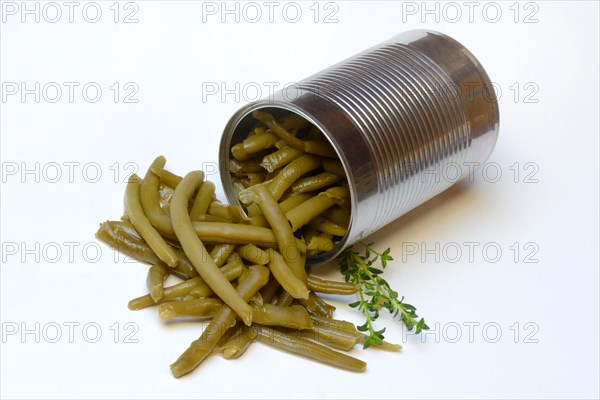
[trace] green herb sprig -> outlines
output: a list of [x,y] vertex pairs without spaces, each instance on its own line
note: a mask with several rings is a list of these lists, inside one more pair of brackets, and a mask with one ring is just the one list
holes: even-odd
[[[390,247],[380,253],[372,248],[372,243],[367,244],[360,242],[364,249],[364,255],[350,248],[344,250],[338,258],[343,276],[347,282],[360,285],[361,289],[358,293],[359,300],[348,305],[352,308],[356,308],[364,314],[366,319],[365,323],[356,327],[359,331],[367,333],[368,337],[364,344],[364,348],[374,345],[380,345],[384,338],[385,328],[377,331],[373,324],[382,309],[386,308],[395,319],[398,315],[408,330],[418,334],[423,330],[429,329],[423,318],[417,320],[416,307],[404,302],[404,297],[400,298],[397,292],[391,289],[387,281],[380,276],[387,265],[393,258],[390,254]],[[380,265],[381,269],[375,267],[374,265]]]

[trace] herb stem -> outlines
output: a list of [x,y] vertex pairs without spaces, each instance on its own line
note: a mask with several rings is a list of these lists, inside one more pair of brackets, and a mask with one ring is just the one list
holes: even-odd
[[[429,329],[423,318],[417,320],[416,308],[410,304],[404,303],[404,297],[398,300],[398,295],[380,275],[389,261],[393,260],[389,248],[382,252],[378,252],[368,244],[360,242],[364,249],[364,255],[350,248],[344,251],[339,258],[342,273],[346,281],[355,284],[360,285],[361,289],[358,293],[359,300],[349,305],[353,308],[357,308],[365,317],[365,324],[356,327],[360,332],[368,332],[368,338],[364,344],[364,349],[373,344],[381,344],[384,338],[385,328],[377,331],[373,325],[377,319],[382,308],[386,308],[394,318],[400,314],[400,319],[410,331],[414,329],[416,335],[425,329]],[[373,266],[376,262],[382,266],[381,270]]]

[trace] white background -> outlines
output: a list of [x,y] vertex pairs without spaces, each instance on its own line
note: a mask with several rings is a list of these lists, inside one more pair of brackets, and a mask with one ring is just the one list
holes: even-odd
[[[301,3],[301,20],[292,24],[293,8],[283,15],[284,2],[279,3],[270,23],[267,6],[259,2],[263,19],[252,24],[253,11],[239,2],[239,23],[232,14],[221,22],[221,2],[203,5],[220,9],[216,15],[204,14],[202,2],[135,1],[132,5],[119,4],[116,24],[113,2],[100,2],[101,19],[93,24],[83,18],[94,19],[94,8],[81,1],[69,22],[68,7],[59,1],[62,19],[52,24],[56,10],[38,2],[40,21],[22,11],[21,3],[2,2],[0,81],[3,85],[0,115],[2,176],[1,199],[2,266],[1,271],[1,398],[315,398],[566,397],[599,398],[598,257],[598,2],[477,3],[471,17],[466,3],[427,3],[438,14],[426,14],[421,2],[339,2],[317,5],[316,23],[313,2]],[[393,354],[357,348],[351,354],[369,363],[362,376],[318,364],[256,344],[237,362],[211,357],[193,373],[179,380],[172,378],[168,367],[202,330],[198,322],[162,323],[153,308],[132,313],[126,306],[128,299],[145,293],[145,266],[116,260],[109,248],[97,246],[93,236],[99,222],[121,216],[124,181],[134,166],[142,172],[156,155],[165,154],[170,169],[181,174],[193,169],[214,168],[221,131],[231,114],[256,95],[251,86],[268,95],[268,85],[292,83],[405,30],[431,28],[455,37],[476,55],[500,90],[501,132],[487,172],[446,192],[372,236],[378,248],[391,247],[396,260],[385,273],[388,279],[424,317],[434,332],[422,337],[403,336],[400,324],[382,316],[378,326],[387,326],[386,338],[404,344],[403,352]],[[362,319],[339,298],[337,316],[359,323]],[[96,103],[91,88],[87,100],[80,89],[89,82],[101,87],[103,93]],[[31,93],[22,98],[20,83],[31,89],[40,81],[40,102]],[[202,92],[216,84],[235,92],[224,96]],[[62,86],[62,97],[54,104],[55,93],[48,82]],[[134,11],[138,23],[123,23],[124,17]],[[76,82],[72,103],[65,82]],[[136,103],[123,102],[136,87]],[[465,243],[476,242],[472,259]],[[336,270],[326,270],[324,276],[340,277]],[[99,326],[102,336],[90,344]],[[115,81],[121,90],[115,104]],[[323,22],[332,11],[333,24]],[[455,261],[457,246],[463,254]],[[63,336],[55,339],[58,325]]]

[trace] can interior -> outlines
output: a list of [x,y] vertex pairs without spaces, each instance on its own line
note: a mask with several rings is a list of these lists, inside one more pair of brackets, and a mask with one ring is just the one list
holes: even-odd
[[[297,114],[319,129],[322,134],[335,150],[339,160],[343,166],[350,193],[351,208],[349,222],[345,236],[338,240],[334,241],[334,248],[329,251],[307,257],[306,264],[312,266],[320,265],[332,260],[346,247],[354,215],[356,196],[347,162],[335,144],[326,128],[310,115],[287,104],[279,105],[253,103],[243,108],[231,118],[224,131],[220,151],[223,162],[220,166],[220,172],[224,190],[230,204],[239,205],[246,211],[244,205],[239,202],[233,190],[232,177],[228,167],[231,156],[231,148],[245,139],[257,121],[252,115],[253,111],[260,110],[270,113],[277,119],[289,114]],[[256,153],[262,157],[270,152],[265,150],[264,154]]]

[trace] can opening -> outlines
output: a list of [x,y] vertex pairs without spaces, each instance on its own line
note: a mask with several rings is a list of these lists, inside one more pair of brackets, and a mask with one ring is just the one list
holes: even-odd
[[[356,200],[355,188],[352,179],[351,171],[344,156],[336,145],[327,129],[315,118],[303,111],[289,104],[277,104],[265,102],[261,102],[248,105],[237,112],[226,125],[220,145],[220,173],[225,193],[229,202],[235,205],[240,205],[248,215],[248,209],[238,200],[234,183],[234,173],[230,171],[230,161],[235,158],[232,154],[232,147],[243,142],[259,121],[251,114],[255,111],[262,111],[273,115],[278,121],[281,117],[292,115],[301,117],[318,130],[323,137],[335,152],[336,158],[323,158],[327,161],[338,159],[345,175],[336,185],[341,184],[348,188],[349,196],[347,207],[349,215],[345,233],[342,237],[332,236],[333,248],[316,254],[308,253],[306,263],[312,266],[322,264],[333,259],[346,247],[354,215]],[[322,166],[302,176],[303,178],[326,172]],[[253,155],[255,159],[259,159],[275,150],[264,150]],[[296,238],[303,236],[299,229],[295,234]],[[306,131],[298,136],[305,140]],[[321,190],[316,190],[310,194],[316,195]],[[337,203],[335,207],[342,208]]]

